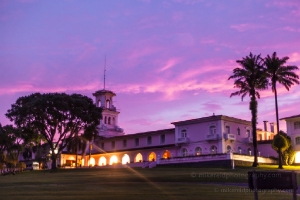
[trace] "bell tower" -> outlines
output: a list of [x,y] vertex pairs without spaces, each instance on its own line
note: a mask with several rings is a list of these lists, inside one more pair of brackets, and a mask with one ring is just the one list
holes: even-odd
[[99,136],[110,137],[123,135],[125,134],[123,129],[118,126],[118,116],[120,112],[119,112],[113,104],[113,99],[116,95],[113,91],[102,89],[104,90],[99,90],[92,94],[96,97],[95,98],[96,106],[102,108],[102,118],[100,121],[100,127]]

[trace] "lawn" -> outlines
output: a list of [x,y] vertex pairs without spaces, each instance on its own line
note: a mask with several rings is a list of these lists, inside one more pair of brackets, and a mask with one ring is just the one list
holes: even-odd
[[[230,199],[253,199],[253,193],[247,190],[247,172],[253,168],[240,167],[235,169],[215,168],[162,168],[158,167],[153,169],[131,168],[102,168],[80,169],[60,169],[51,173],[47,171],[27,171],[16,175],[0,176],[0,199],[49,199],[53,200],[58,199],[151,199]],[[259,193],[259,199],[292,199],[292,195],[286,192],[272,191]],[[275,170],[268,166],[259,166],[264,170]],[[293,168],[293,170],[298,170],[298,168]],[[298,175],[298,184],[300,179]]]

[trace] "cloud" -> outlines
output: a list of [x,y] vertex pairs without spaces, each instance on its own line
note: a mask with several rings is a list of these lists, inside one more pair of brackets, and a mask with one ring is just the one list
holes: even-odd
[[177,64],[178,64],[180,59],[176,58],[171,58],[173,59],[170,59],[167,61],[165,66],[158,70],[160,72],[161,72],[173,67]]
[[219,104],[209,103],[208,103],[201,104],[204,106],[203,109],[209,111],[213,111],[222,110],[222,108]]
[[243,32],[248,30],[255,29],[263,28],[263,26],[261,25],[252,24],[244,23],[246,24],[241,24],[231,25],[230,28],[234,29],[240,32]]
[[300,53],[296,52],[292,53],[289,57],[288,63],[289,62],[296,62],[300,61]]

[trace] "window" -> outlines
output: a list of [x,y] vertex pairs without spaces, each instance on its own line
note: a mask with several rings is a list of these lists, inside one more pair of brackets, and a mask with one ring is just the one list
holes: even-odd
[[216,134],[216,126],[210,126],[209,129],[210,134],[213,134],[211,135]]
[[135,146],[139,146],[139,138],[135,138]]
[[217,152],[217,147],[213,145],[211,148],[211,152],[212,154],[216,154]]
[[112,149],[116,148],[115,147],[115,141],[112,141]]
[[166,143],[165,142],[165,135],[161,135],[160,138],[161,145],[162,144]]
[[181,132],[181,136],[182,138],[186,138],[187,136],[187,131],[186,130],[182,130]]
[[108,99],[106,102],[106,108],[110,108],[110,101]]
[[[258,134],[258,140],[260,140],[261,142],[262,138],[262,134]],[[269,137],[270,137],[270,136],[269,135]]]
[[111,124],[111,118],[109,116],[108,120],[108,124]]
[[238,128],[237,131],[237,135],[240,135],[240,128]]
[[99,99],[97,105],[99,107],[101,107],[101,101]]
[[195,155],[198,156],[202,154],[202,149],[200,147],[196,147],[195,151]]
[[229,144],[227,147],[227,153],[230,153],[231,151],[231,146]]
[[249,129],[246,130],[246,135],[247,137],[251,137],[251,134]]
[[182,157],[184,157],[188,156],[188,150],[185,148],[183,148],[182,151]]
[[149,136],[147,138],[147,144],[150,145],[152,144],[152,138],[153,137]]
[[294,121],[294,129],[300,129],[300,121],[296,121],[295,123]]
[[115,125],[115,118],[112,118],[112,125]]
[[104,123],[107,124],[107,117],[105,115],[105,117],[104,120],[105,118]]
[[241,154],[242,154],[242,150],[241,147],[238,147],[238,153]]
[[229,134],[230,134],[230,126],[226,126],[226,133]]
[[104,148],[104,143],[102,141],[101,146],[102,151]]
[[295,139],[296,145],[299,145],[300,143],[300,137],[296,137]]
[[123,140],[123,147],[127,147],[127,140]]

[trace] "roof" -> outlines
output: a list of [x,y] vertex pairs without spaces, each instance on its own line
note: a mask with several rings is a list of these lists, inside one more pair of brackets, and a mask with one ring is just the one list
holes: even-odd
[[295,115],[293,116],[282,118],[279,120],[284,120],[289,119],[296,118],[300,117],[300,115]]
[[104,90],[99,90],[94,93],[93,92],[93,96],[99,95],[103,94],[108,93],[112,94],[113,96],[117,96],[116,95],[113,91],[109,90],[102,89]]
[[179,125],[195,124],[197,123],[213,121],[218,120],[224,120],[228,121],[237,122],[249,125],[251,125],[251,122],[249,121],[236,118],[223,115],[211,115],[213,116],[199,118],[187,120],[183,121],[173,122],[170,124]]

